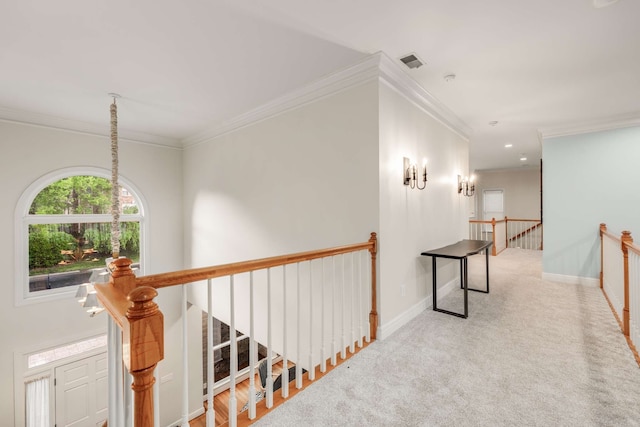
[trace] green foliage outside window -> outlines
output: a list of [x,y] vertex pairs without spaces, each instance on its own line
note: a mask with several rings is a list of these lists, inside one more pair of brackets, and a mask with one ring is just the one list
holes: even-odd
[[42,190],[36,197],[33,202],[29,211],[30,214],[106,214],[110,213],[111,200],[111,182],[104,178],[93,176],[72,176],[60,180],[51,184]]
[[49,267],[57,264],[63,260],[62,251],[67,249],[76,242],[70,234],[55,230],[56,226],[46,225],[31,225],[29,236],[29,269],[38,268]]
[[[96,223],[76,222],[71,218],[58,222],[53,220],[51,224],[29,224],[29,268],[32,274],[36,273],[34,269],[49,268],[82,261],[96,260],[111,256],[111,225],[107,223]],[[111,202],[111,182],[105,178],[93,176],[71,176],[52,183],[41,191],[34,199],[29,210],[29,215],[75,215],[110,214]],[[121,235],[120,240],[121,252],[137,259],[140,249],[140,224],[136,221],[122,221],[120,225]],[[121,201],[121,214],[137,214],[139,211],[132,197],[126,192],[122,192]],[[129,198],[124,200],[124,194]]]

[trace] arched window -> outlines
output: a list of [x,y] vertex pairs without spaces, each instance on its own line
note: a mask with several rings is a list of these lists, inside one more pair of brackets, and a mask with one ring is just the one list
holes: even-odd
[[[77,285],[88,282],[93,270],[105,268],[105,259],[111,256],[111,184],[109,171],[92,168],[68,169],[50,174],[33,183],[23,194],[16,208],[16,268],[17,274],[15,298],[16,305],[56,298],[64,298],[75,295]],[[120,255],[132,259],[135,267],[142,266],[144,211],[140,196],[125,179],[120,188]]]

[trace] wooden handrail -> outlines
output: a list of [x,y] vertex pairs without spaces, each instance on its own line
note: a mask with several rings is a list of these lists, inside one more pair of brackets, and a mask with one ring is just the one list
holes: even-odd
[[621,243],[621,239],[620,236],[617,236],[611,233],[605,229],[602,233],[603,236],[606,236],[614,240],[619,243]]
[[377,306],[377,237],[376,233],[371,233],[370,239],[366,242],[319,250],[209,267],[191,269],[136,278],[131,268],[131,260],[124,258],[117,259],[110,264],[111,275],[109,283],[95,285],[99,300],[122,331],[123,343],[123,361],[133,377],[134,405],[134,427],[145,427],[154,425],[153,395],[154,371],[157,363],[164,358],[164,336],[163,315],[153,300],[158,294],[157,289],[165,287],[275,267],[364,250],[369,250],[371,258],[371,286],[370,337],[375,340],[377,336],[378,319]]
[[628,249],[629,250],[640,256],[640,246],[636,246],[633,242],[623,242],[623,243]]
[[272,257],[248,261],[226,264],[215,266],[190,269],[173,272],[144,276],[135,279],[136,286],[150,286],[158,289],[160,288],[205,280],[212,278],[221,277],[285,265],[362,250],[367,250],[371,251],[376,246],[375,239],[375,233],[371,233],[373,241],[371,239],[367,242],[326,249]]
[[[505,221],[508,222],[512,221],[527,222],[533,222],[537,221],[541,223],[542,223],[542,221],[538,219],[514,219],[506,217],[503,218],[505,219],[495,220],[499,222]],[[491,223],[491,220],[469,220],[469,223]]]

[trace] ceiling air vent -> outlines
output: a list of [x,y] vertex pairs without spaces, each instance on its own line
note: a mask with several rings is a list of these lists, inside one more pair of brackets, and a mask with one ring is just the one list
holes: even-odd
[[414,53],[401,57],[400,59],[407,67],[411,69],[418,68],[423,65],[423,63]]

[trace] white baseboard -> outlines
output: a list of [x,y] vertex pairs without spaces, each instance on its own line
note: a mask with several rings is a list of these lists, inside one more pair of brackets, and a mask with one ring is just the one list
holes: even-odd
[[573,284],[591,287],[599,287],[600,283],[599,279],[586,277],[574,276],[563,275],[551,273],[542,273],[542,279],[548,281],[556,282],[558,283]]
[[[382,340],[392,335],[396,331],[400,329],[411,320],[430,307],[432,307],[432,294],[429,295],[390,321],[378,327],[377,332],[377,339]],[[459,279],[455,278],[443,286],[438,289],[438,300],[442,299],[455,288],[459,286]]]

